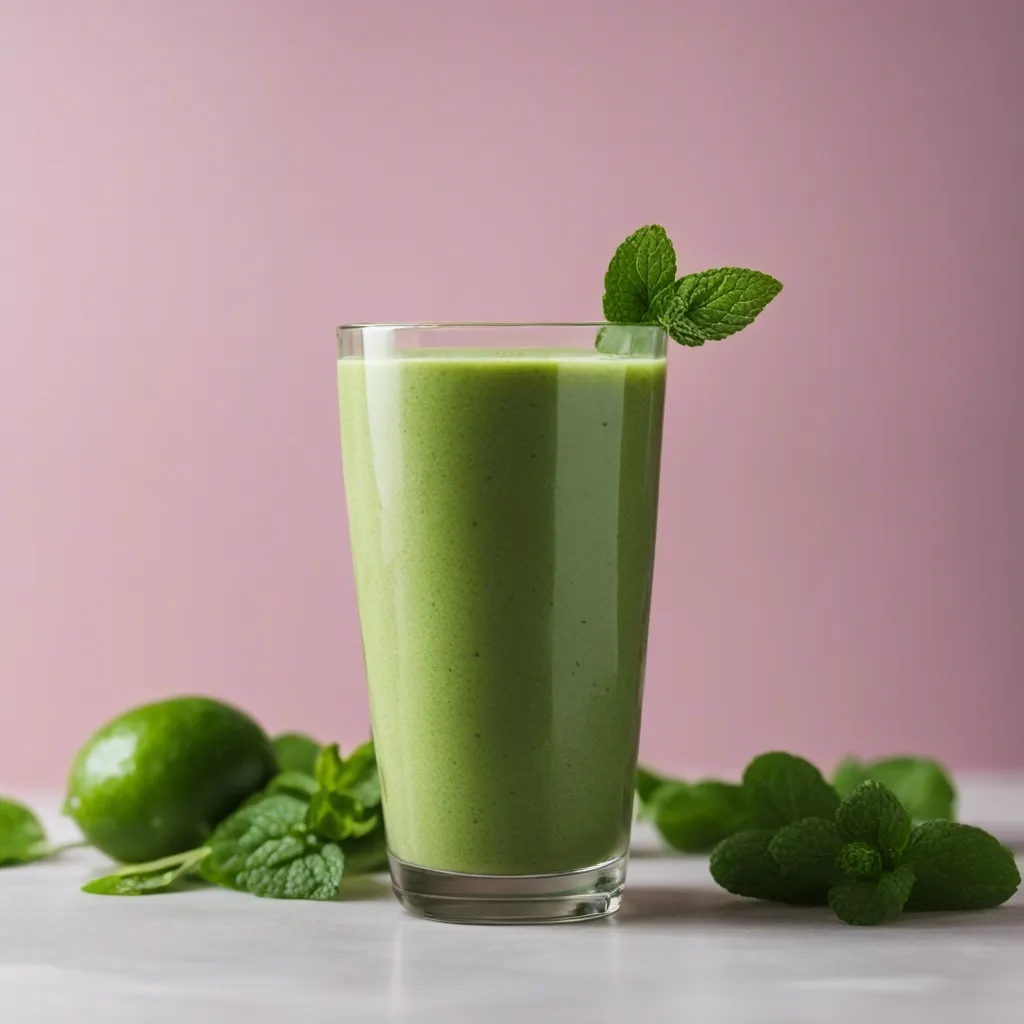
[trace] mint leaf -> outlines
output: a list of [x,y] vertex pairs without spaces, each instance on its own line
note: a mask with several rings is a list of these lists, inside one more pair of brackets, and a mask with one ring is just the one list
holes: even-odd
[[899,862],[899,858],[910,838],[911,822],[903,806],[893,793],[880,783],[870,780],[862,783],[843,799],[836,814],[836,822],[839,834],[845,843],[865,843],[877,849],[890,867]]
[[655,304],[659,321],[677,342],[690,346],[699,346],[710,340],[720,340],[746,327],[782,289],[782,284],[771,276],[749,269],[730,267],[710,270],[685,276],[674,285],[674,293],[671,297],[659,295]]
[[314,775],[316,761],[321,746],[313,739],[301,733],[284,733],[273,738],[272,743],[281,772],[297,771],[309,775]]
[[714,780],[706,780],[691,785],[680,782],[669,782],[660,787],[655,796],[652,807],[652,816],[657,829],[672,847],[684,853],[699,853],[709,851],[722,840],[749,826],[751,821],[744,790],[739,786]]
[[364,808],[377,807],[381,801],[381,791],[373,742],[369,741],[358,748],[346,759],[342,759],[336,744],[324,747],[318,757],[315,771],[316,781],[321,789],[330,792],[351,794]]
[[609,322],[628,323],[648,322],[648,309],[654,296],[673,282],[676,272],[676,260],[674,248],[663,227],[659,225],[648,225],[631,234],[617,249],[606,272],[603,304],[604,316]]
[[33,812],[23,804],[10,799],[0,798],[0,866],[24,863],[46,857],[53,851],[47,842],[43,827]]
[[635,788],[637,796],[644,808],[651,804],[656,792],[670,780],[638,764],[635,776]]
[[893,919],[899,915],[907,901],[915,881],[914,870],[906,864],[884,873],[876,880],[847,879],[836,884],[829,891],[828,904],[839,919],[850,925],[877,925]]
[[939,818],[953,820],[955,816],[956,790],[949,775],[939,762],[929,759],[904,756],[885,759],[869,763],[863,763],[854,758],[846,758],[837,768],[832,782],[841,796],[845,796],[863,781],[870,779],[881,783],[893,792],[915,822]]
[[781,828],[775,835],[768,847],[769,854],[780,865],[784,874],[800,878],[808,882],[827,886],[837,881],[840,876],[837,860],[842,845],[834,822],[823,818],[806,818]]
[[722,888],[737,895],[798,905],[825,905],[827,898],[828,886],[785,873],[779,863],[768,852],[775,834],[771,828],[737,833],[719,843],[711,854],[710,869],[713,878]]
[[336,842],[364,836],[373,831],[378,823],[379,815],[367,809],[348,792],[331,792],[320,789],[310,800],[306,820],[307,828],[319,837]]
[[96,879],[82,887],[83,892],[104,895],[147,895],[172,889],[183,879],[195,871],[210,852],[209,847],[203,847],[143,864],[128,865],[108,875]]
[[345,860],[345,875],[369,873],[386,870],[388,865],[385,827],[382,820],[375,829],[366,836],[348,840],[342,844]]
[[306,820],[308,828],[322,838],[337,842],[367,835],[376,827],[380,815],[373,810],[382,802],[374,748],[371,741],[356,749],[348,759],[342,759],[336,744],[324,747],[318,757],[316,767],[317,792],[311,798]]
[[917,879],[907,907],[916,910],[977,910],[997,906],[1010,898],[1020,885],[1021,877],[1012,853],[993,836],[980,828],[943,820],[924,822],[914,829],[903,860],[913,867]]
[[344,866],[342,850],[336,844],[324,842],[309,832],[306,825],[307,803],[289,794],[280,793],[271,795],[236,812],[219,825],[208,842],[211,854],[201,862],[201,874],[209,881],[264,897],[295,899],[327,900],[335,898],[339,890]]
[[344,772],[340,781],[340,786],[350,791],[361,804],[368,809],[381,805],[381,788],[374,744],[371,740],[356,749],[344,762]]
[[310,799],[317,791],[317,783],[313,776],[297,770],[287,770],[274,777],[263,792],[264,794],[277,793],[288,793],[301,799]]
[[748,765],[743,777],[743,785],[755,826],[776,829],[801,819],[813,817],[832,819],[839,805],[839,798],[816,767],[804,759],[782,752],[770,752],[759,756]]
[[675,298],[682,279],[662,288],[652,299],[647,315],[649,321],[664,326],[665,317]]
[[844,798],[869,777],[867,770],[867,766],[854,757],[850,756],[842,760],[833,772],[832,784],[840,798]]
[[315,780],[321,788],[332,790],[338,788],[345,771],[344,760],[341,756],[338,744],[329,744],[321,748],[318,754],[314,769]]

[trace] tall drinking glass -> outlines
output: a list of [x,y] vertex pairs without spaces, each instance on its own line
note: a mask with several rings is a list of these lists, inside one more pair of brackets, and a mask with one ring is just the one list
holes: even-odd
[[415,914],[457,922],[557,921],[607,915],[618,908],[626,871],[652,578],[666,364],[666,335],[657,325],[539,324],[368,325],[340,327],[338,372],[344,471],[361,626],[394,892],[405,908]]

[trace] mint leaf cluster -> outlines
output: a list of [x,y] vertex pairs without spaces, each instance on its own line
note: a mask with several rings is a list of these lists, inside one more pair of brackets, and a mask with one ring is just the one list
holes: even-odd
[[107,895],[142,895],[168,891],[196,879],[263,897],[293,899],[328,900],[336,898],[344,875],[381,870],[386,864],[386,843],[375,752],[372,741],[356,749],[346,760],[335,743],[324,747],[307,737],[290,734],[273,740],[282,771],[259,793],[219,824],[203,847],[145,864],[128,865],[83,887],[86,892]]
[[662,225],[646,225],[630,235],[617,249],[606,272],[603,305],[604,317],[611,323],[659,324],[680,344],[696,347],[710,340],[720,340],[748,326],[783,287],[773,276],[752,270],[732,267],[712,269],[676,278],[676,255],[673,245]]
[[947,820],[931,820],[915,826],[905,807],[893,792],[877,780],[864,780],[842,799],[811,763],[787,753],[769,753],[754,759],[745,771],[742,789],[748,801],[751,826],[722,840],[711,853],[710,871],[717,883],[734,894],[796,905],[828,905],[840,920],[853,925],[877,925],[894,919],[904,910],[976,910],[997,906],[1011,897],[1020,885],[1020,874],[1011,852],[985,830]]

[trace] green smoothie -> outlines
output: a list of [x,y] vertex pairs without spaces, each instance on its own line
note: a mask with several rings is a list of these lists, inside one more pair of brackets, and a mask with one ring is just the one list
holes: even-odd
[[414,865],[450,871],[509,875],[567,871],[599,864],[624,853],[628,844],[652,575],[666,361],[662,358],[609,356],[589,352],[410,349],[380,360],[346,355],[338,364],[345,480],[365,658],[391,854]]

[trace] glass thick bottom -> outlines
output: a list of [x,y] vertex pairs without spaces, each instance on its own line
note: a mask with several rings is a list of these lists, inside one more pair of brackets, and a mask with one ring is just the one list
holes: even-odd
[[452,923],[494,924],[564,923],[604,917],[618,911],[625,880],[628,856],[624,855],[592,867],[565,872],[516,876],[469,874],[430,869],[411,864],[389,855],[393,891],[404,909],[415,916]]

